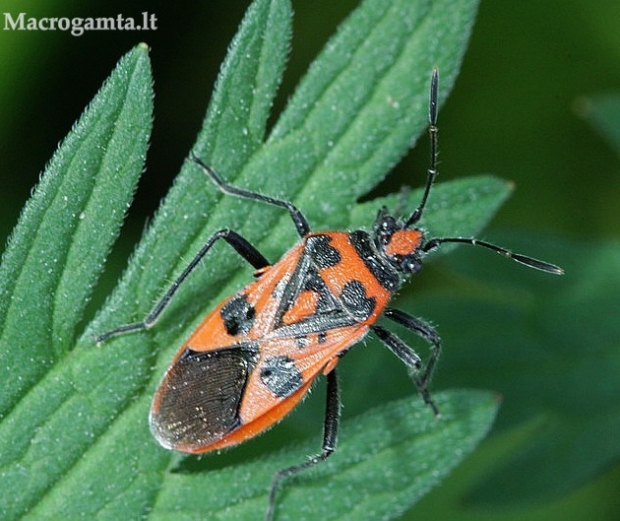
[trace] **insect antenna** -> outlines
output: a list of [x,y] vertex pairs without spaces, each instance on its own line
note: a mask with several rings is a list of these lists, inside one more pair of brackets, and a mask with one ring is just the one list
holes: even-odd
[[[430,147],[430,160],[426,184],[422,198],[418,206],[410,215],[403,225],[405,229],[416,223],[421,218],[434,182],[437,176],[438,132],[437,122],[438,114],[438,71],[434,68],[431,78],[429,101],[429,125]],[[549,273],[561,275],[565,272],[558,266],[527,256],[513,252],[488,242],[470,238],[453,238],[434,238],[425,243],[421,249],[424,253],[435,249],[443,243],[462,243],[484,247],[524,265]]]
[[462,243],[477,246],[481,246],[496,252],[501,255],[532,268],[540,270],[548,273],[560,275],[564,273],[563,269],[555,265],[527,256],[518,253],[514,253],[502,247],[483,241],[471,238],[434,238],[425,243],[421,249],[424,253],[435,249],[440,245],[446,243]]
[[405,222],[404,228],[407,228],[421,219],[430,191],[437,175],[437,152],[438,130],[437,124],[438,112],[438,70],[433,68],[431,79],[429,102],[429,114],[430,160],[426,184],[423,196],[418,206],[411,214]]

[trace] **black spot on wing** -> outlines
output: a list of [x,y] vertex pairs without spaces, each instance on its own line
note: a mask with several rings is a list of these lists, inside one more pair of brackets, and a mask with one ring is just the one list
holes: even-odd
[[385,260],[381,256],[374,246],[369,234],[363,231],[359,230],[349,234],[349,238],[350,242],[354,247],[357,253],[368,269],[382,286],[390,292],[394,292],[398,287],[400,280],[397,271]]
[[317,269],[325,269],[337,265],[341,260],[341,256],[340,252],[329,244],[332,239],[326,235],[312,235],[306,239],[305,253],[309,255]]
[[291,395],[302,385],[303,381],[302,375],[295,365],[292,359],[286,356],[275,356],[266,360],[261,370],[260,374],[261,380],[266,387],[276,396],[283,398]]
[[222,319],[227,333],[232,336],[247,333],[253,325],[256,314],[255,308],[251,305],[243,294],[237,294],[230,301],[221,308],[220,313]]
[[155,397],[150,419],[151,430],[162,445],[171,448],[181,447],[190,448],[199,448],[218,441],[240,425],[239,405],[250,374],[258,362],[258,345],[250,343],[245,343],[229,348],[205,352],[197,352],[188,347],[180,358],[174,363],[166,374]]
[[363,321],[370,317],[376,306],[376,299],[373,297],[367,297],[364,285],[360,281],[354,280],[346,283],[341,292],[340,299],[345,309],[354,316],[356,320]]

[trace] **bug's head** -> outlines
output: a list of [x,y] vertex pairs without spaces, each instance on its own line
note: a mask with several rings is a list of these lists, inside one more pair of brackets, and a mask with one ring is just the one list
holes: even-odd
[[379,252],[397,269],[401,272],[407,274],[411,274],[419,272],[421,268],[421,247],[423,242],[424,236],[421,230],[414,228],[409,229],[406,222],[397,219],[388,213],[387,208],[383,207],[379,211],[374,224],[374,238],[375,244]]

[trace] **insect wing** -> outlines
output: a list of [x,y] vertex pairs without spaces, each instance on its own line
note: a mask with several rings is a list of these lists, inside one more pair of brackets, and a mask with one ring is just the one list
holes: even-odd
[[186,452],[200,452],[211,450],[212,446],[242,425],[239,408],[251,375],[259,361],[260,340],[271,328],[278,305],[276,286],[279,281],[290,278],[297,256],[294,248],[279,263],[265,271],[259,279],[223,302],[208,315],[179,351],[171,363],[154,396],[149,419],[152,433],[163,447]]
[[264,271],[259,279],[225,301],[210,314],[178,353],[161,383],[153,402],[150,419],[153,434],[163,446],[186,452],[203,452],[236,444],[262,432],[281,419],[303,398],[314,379],[328,366],[332,368],[337,356],[366,334],[368,327],[357,322],[331,293],[314,264],[305,253],[303,244],[292,249],[275,265]]

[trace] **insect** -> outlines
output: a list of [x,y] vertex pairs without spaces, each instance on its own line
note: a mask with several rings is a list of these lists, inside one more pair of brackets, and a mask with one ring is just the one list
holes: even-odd
[[[215,171],[195,156],[190,156],[223,193],[284,208],[288,211],[301,240],[273,265],[242,236],[229,229],[223,229],[213,234],[164,295],[144,321],[121,326],[98,337],[99,342],[120,334],[146,329],[154,324],[178,289],[216,242],[223,240],[255,268],[256,280],[225,300],[210,312],[174,357],[155,394],[149,418],[152,433],[163,447],[189,453],[200,453],[230,447],[261,433],[283,418],[306,394],[315,379],[323,374],[327,379],[326,408],[321,451],[306,461],[275,473],[271,484],[267,520],[274,517],[277,490],[283,480],[328,458],[335,451],[340,415],[340,403],[336,367],[343,355],[371,331],[406,365],[419,393],[435,414],[439,412],[429,392],[429,385],[441,348],[441,340],[434,328],[420,319],[387,305],[405,277],[419,272],[424,255],[445,243],[463,243],[484,247],[533,268],[560,275],[561,268],[477,239],[455,237],[426,239],[422,230],[414,227],[423,214],[437,171],[437,137],[438,73],[434,69],[431,80],[429,113],[431,158],[424,192],[418,207],[404,218],[395,218],[383,207],[378,213],[372,231],[312,232],[302,212],[291,203],[227,184]],[[425,364],[417,353],[390,330],[376,323],[381,315],[421,336],[430,346],[430,356]]]

